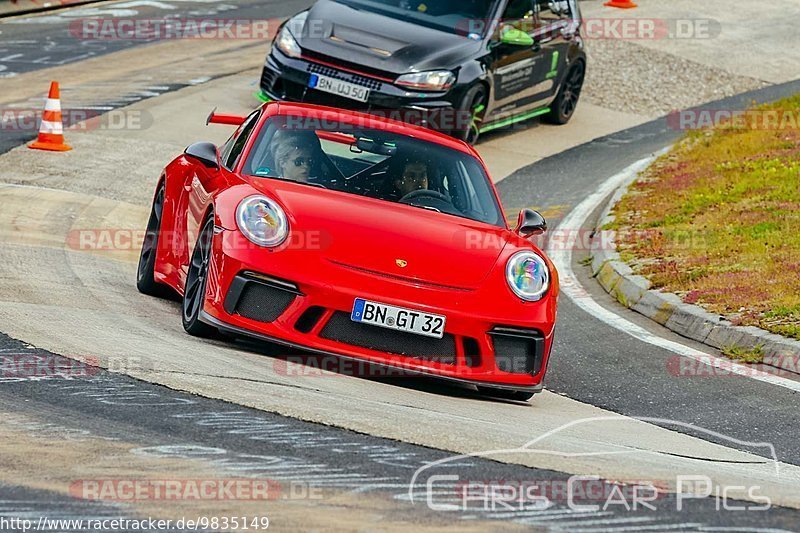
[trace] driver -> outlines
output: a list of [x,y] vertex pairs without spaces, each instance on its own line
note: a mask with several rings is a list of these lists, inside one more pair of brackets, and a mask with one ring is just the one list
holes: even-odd
[[322,152],[318,136],[312,131],[291,131],[281,130],[275,134],[272,143],[273,158],[277,167],[278,174],[282,177],[289,180],[306,183],[315,179],[313,172],[317,169],[321,160],[320,156]]
[[427,190],[429,186],[428,177],[428,170],[425,162],[418,160],[409,160],[404,166],[402,174],[394,180],[394,185],[397,191],[397,195],[402,198],[409,194],[418,190]]

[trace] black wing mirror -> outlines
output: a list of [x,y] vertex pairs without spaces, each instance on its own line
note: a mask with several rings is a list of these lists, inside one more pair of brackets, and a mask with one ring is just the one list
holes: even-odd
[[537,211],[529,209],[525,209],[520,212],[518,219],[518,223],[515,232],[524,237],[528,237],[541,234],[547,231],[547,223],[543,216]]
[[209,168],[219,168],[219,163],[217,153],[217,148],[213,143],[207,142],[199,142],[193,144],[186,148],[185,154],[200,161],[204,165]]

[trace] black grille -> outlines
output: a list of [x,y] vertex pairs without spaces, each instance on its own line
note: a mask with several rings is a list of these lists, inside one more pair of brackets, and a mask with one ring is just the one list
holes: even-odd
[[324,307],[312,306],[307,309],[297,321],[295,324],[295,329],[303,333],[310,333],[322,317],[325,311]]
[[246,318],[263,322],[273,322],[285,312],[289,306],[300,293],[292,283],[270,278],[261,277],[248,273],[236,275],[230,286],[224,304],[225,311],[230,314],[238,314]]
[[295,295],[279,289],[256,283],[249,283],[245,288],[236,307],[236,312],[240,315],[255,320],[263,322],[273,322],[286,310],[295,298]]
[[428,361],[433,361],[445,364],[456,365],[455,337],[446,333],[442,339],[437,339],[373,326],[352,321],[348,313],[336,312],[331,318],[320,333],[322,338],[378,351],[382,351]]
[[377,80],[356,74],[349,73],[345,73],[333,68],[313,63],[309,63],[306,70],[310,73],[318,74],[350,82],[374,90],[381,90],[383,86],[382,82]]
[[265,90],[272,91],[275,82],[279,75],[279,73],[273,70],[268,67],[264,67],[260,83],[260,87]]
[[518,374],[537,374],[541,368],[544,349],[544,338],[540,332],[533,330],[528,330],[513,328],[495,328],[490,333],[493,340],[496,367],[501,371]]
[[480,366],[481,360],[480,346],[477,340],[469,337],[464,337],[463,342],[466,365],[472,368]]

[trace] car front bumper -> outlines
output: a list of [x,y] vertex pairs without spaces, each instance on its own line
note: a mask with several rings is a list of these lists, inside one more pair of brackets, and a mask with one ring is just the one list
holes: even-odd
[[[447,92],[414,92],[395,85],[392,79],[379,75],[354,71],[325,61],[306,58],[291,58],[274,49],[268,56],[262,72],[260,88],[263,95],[272,100],[308,103],[358,111],[430,128],[448,134],[467,129],[472,121],[471,115],[457,110],[460,98],[458,86]],[[361,102],[309,88],[309,83],[312,73],[327,76],[368,88],[370,92],[367,102]]]
[[[241,235],[234,231],[225,230],[215,237],[207,296],[201,320],[228,332],[260,339],[318,354],[357,360],[380,366],[485,386],[533,392],[541,391],[552,345],[556,302],[552,296],[534,304],[525,304],[511,297],[500,297],[487,286],[471,290],[420,284],[403,279],[391,278],[334,262],[311,250],[277,251],[241,246]],[[350,315],[356,297],[446,316],[445,337],[438,339],[352,322]]]

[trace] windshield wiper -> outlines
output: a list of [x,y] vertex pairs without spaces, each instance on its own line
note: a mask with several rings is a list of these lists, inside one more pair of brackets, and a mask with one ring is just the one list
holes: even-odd
[[441,210],[434,207],[428,206],[419,205],[411,203],[407,204],[406,204],[414,207],[428,210],[433,211],[440,213],[442,213],[442,211]]

